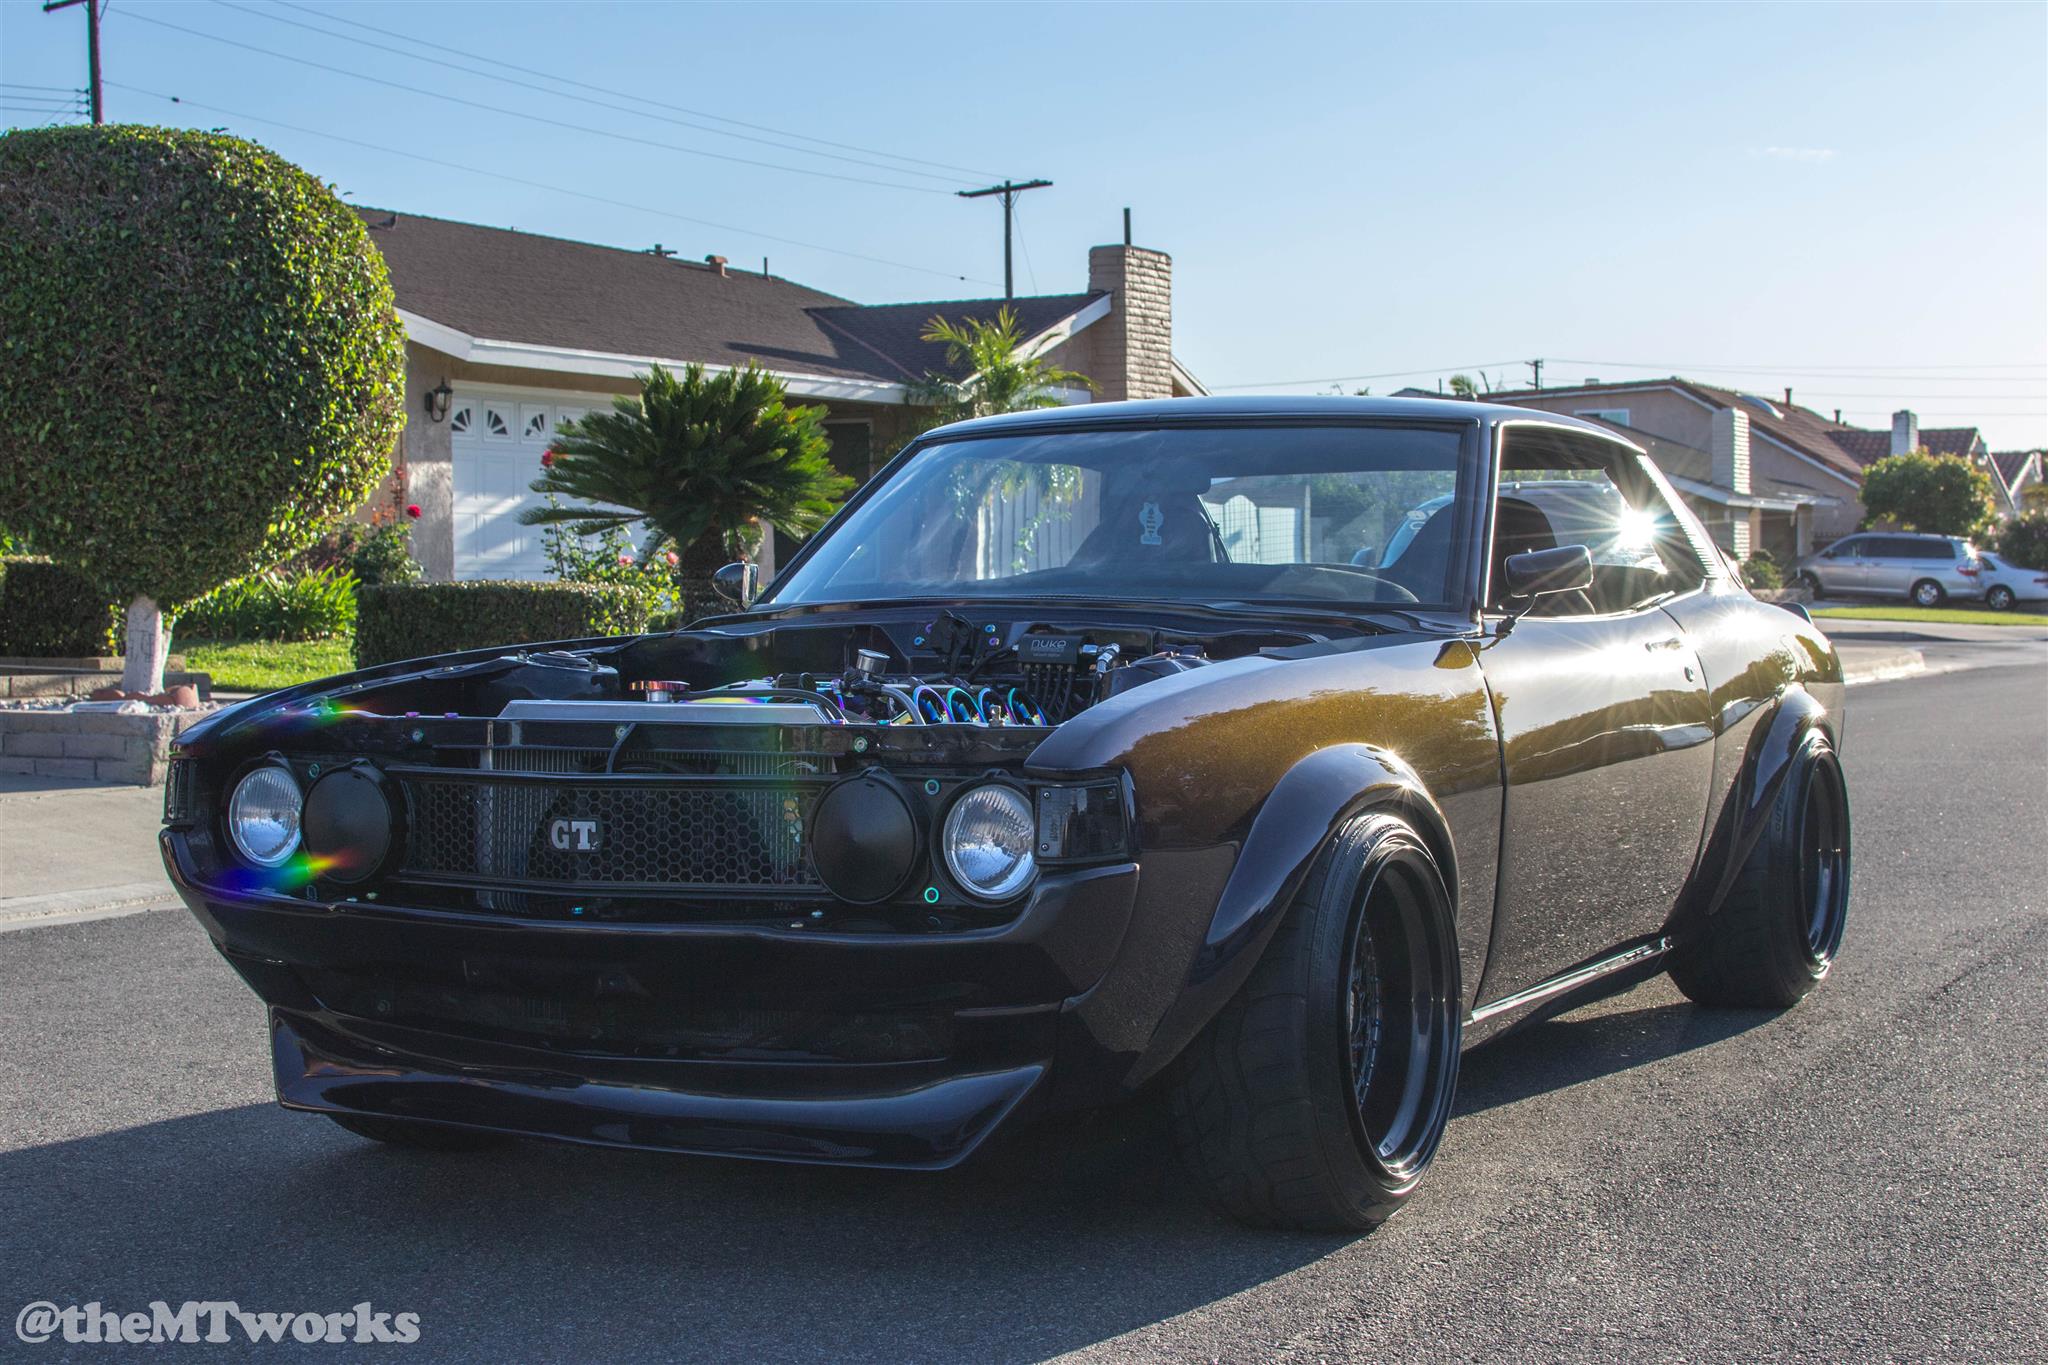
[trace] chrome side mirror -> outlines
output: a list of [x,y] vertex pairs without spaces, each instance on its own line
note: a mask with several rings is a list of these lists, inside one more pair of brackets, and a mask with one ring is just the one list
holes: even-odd
[[742,561],[727,564],[716,570],[712,577],[713,587],[721,597],[742,608],[750,607],[759,593],[757,566],[753,563]]

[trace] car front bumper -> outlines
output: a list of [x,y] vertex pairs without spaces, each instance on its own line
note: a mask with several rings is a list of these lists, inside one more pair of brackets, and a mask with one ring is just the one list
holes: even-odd
[[[715,924],[545,922],[393,904],[319,901],[203,879],[183,833],[167,829],[161,843],[171,878],[220,951],[268,1005],[278,1097],[287,1108],[401,1118],[597,1144],[793,1161],[936,1168],[963,1161],[1008,1117],[1115,1097],[1123,1071],[1185,977],[1157,956],[1160,934],[1127,935],[1140,903],[1171,897],[1175,921],[1195,919],[1184,877],[1164,876],[1158,897],[1142,895],[1135,863],[1046,874],[1016,918],[998,928],[950,933],[818,933],[788,921]],[[737,1028],[749,1046],[706,1045]],[[1050,1082],[1057,1055],[1067,1057],[1065,1085]],[[764,1020],[785,1046],[759,1047]]]

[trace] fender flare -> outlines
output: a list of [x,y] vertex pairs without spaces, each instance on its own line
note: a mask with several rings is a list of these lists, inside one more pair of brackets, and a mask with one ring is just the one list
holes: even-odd
[[1772,806],[1811,746],[1821,742],[1840,753],[1840,717],[1805,688],[1794,685],[1779,693],[1768,720],[1754,729],[1730,795],[1703,854],[1701,869],[1711,869],[1711,877],[1697,879],[1694,893],[1674,920],[1679,923],[1716,914],[1767,828]]
[[1443,812],[1414,770],[1390,750],[1355,742],[1321,749],[1301,759],[1281,777],[1254,817],[1177,997],[1155,1030],[1127,1081],[1135,1087],[1165,1067],[1231,999],[1253,970],[1318,857],[1344,823],[1367,811],[1388,810],[1411,823],[1438,863],[1453,910],[1457,914],[1455,852]]

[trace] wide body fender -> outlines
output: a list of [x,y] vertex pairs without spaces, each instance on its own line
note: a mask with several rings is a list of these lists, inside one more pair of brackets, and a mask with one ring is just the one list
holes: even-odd
[[1841,715],[1796,683],[1781,690],[1749,732],[1735,775],[1707,837],[1697,873],[1672,915],[1672,930],[1676,934],[1718,912],[1765,832],[1775,802],[1808,750],[1821,742],[1839,751],[1842,739]]
[[[1349,743],[1316,750],[1288,769],[1259,809],[1199,935],[1176,955],[1189,963],[1184,975],[1176,974],[1177,988],[1137,1054],[1103,1057],[1111,1074],[1097,1076],[1121,1090],[1134,1089],[1159,1074],[1217,1014],[1248,979],[1328,842],[1345,823],[1362,814],[1379,810],[1396,814],[1416,829],[1436,860],[1453,899],[1458,882],[1456,846],[1444,811],[1417,773],[1397,755],[1371,744]],[[1069,1020],[1073,1045],[1087,1051],[1104,1038],[1094,1025],[1119,992],[1106,982],[1103,998],[1076,1001]],[[1481,956],[1489,925],[1481,924],[1476,939]],[[1477,963],[1469,965],[1466,979],[1477,981]]]

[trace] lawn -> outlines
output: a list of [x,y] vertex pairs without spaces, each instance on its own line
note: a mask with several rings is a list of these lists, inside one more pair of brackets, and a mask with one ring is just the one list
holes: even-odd
[[189,670],[211,674],[214,689],[233,692],[264,692],[353,670],[352,641],[343,639],[300,642],[201,642],[176,646],[185,656]]
[[1997,611],[1963,608],[1925,608],[1901,604],[1819,608],[1813,609],[1812,615],[1817,618],[2002,626],[2048,626],[2048,615],[2015,611]]

